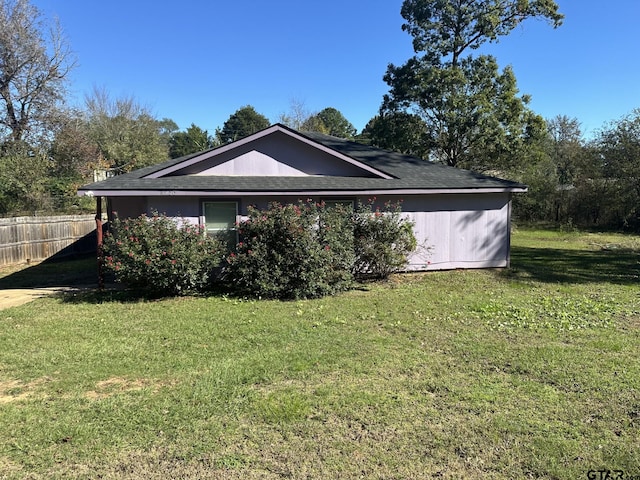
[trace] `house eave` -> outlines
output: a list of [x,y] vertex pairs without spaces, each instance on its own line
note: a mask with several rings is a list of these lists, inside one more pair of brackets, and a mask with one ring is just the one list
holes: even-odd
[[242,196],[315,196],[320,195],[343,196],[366,195],[414,195],[469,194],[510,193],[527,193],[527,187],[492,187],[490,188],[441,188],[419,189],[351,189],[331,190],[327,189],[273,190],[149,190],[78,190],[78,196],[128,197],[149,196],[194,197],[219,197]]

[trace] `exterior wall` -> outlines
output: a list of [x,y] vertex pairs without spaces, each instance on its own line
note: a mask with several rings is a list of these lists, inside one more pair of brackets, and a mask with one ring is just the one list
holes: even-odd
[[[510,244],[510,194],[505,193],[489,194],[451,194],[410,196],[403,198],[391,196],[377,199],[375,205],[383,206],[386,201],[402,201],[403,215],[415,224],[414,230],[420,247],[409,259],[408,270],[432,270],[505,267],[509,266]],[[144,200],[136,197],[111,199],[112,210],[118,211],[120,217],[137,216],[142,213],[151,214],[156,211],[184,219],[194,224],[201,223],[201,202],[209,198],[167,197],[150,197]],[[218,200],[238,200],[240,215],[246,215],[248,205],[254,205],[259,208],[266,208],[271,201],[283,203],[298,202],[298,196],[283,196],[278,198],[270,197],[214,198]],[[317,202],[332,197],[328,196],[311,199]],[[367,203],[368,198],[350,197]]]
[[[313,175],[373,177],[373,174],[337,158],[333,155],[301,142],[283,133],[277,133],[230,150],[198,163],[172,173],[172,175],[241,175],[262,176],[283,175],[290,176]],[[247,171],[248,164],[252,169]],[[253,161],[260,157],[261,161]]]
[[403,202],[403,214],[415,224],[414,229],[420,248],[410,259],[408,270],[430,270],[507,267],[509,263],[510,249],[510,194],[433,195],[406,198]]
[[307,174],[302,171],[285,164],[265,154],[255,150],[253,150],[215,166],[197,173],[196,175],[243,176],[306,176]]
[[107,204],[108,213],[110,221],[115,216],[120,218],[137,217],[143,213],[147,213],[147,199],[144,197],[109,197]]

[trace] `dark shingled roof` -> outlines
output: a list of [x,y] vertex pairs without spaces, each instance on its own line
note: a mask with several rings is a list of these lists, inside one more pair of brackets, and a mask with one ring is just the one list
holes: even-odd
[[284,177],[266,176],[202,176],[192,175],[149,178],[144,177],[188,161],[207,153],[215,153],[216,148],[165,162],[81,187],[80,192],[93,191],[97,193],[101,191],[200,191],[271,192],[326,191],[407,190],[489,189],[524,190],[526,185],[465,170],[429,162],[422,159],[385,150],[314,132],[298,132],[281,125],[275,125],[278,130],[309,140],[394,177],[390,179],[363,177],[311,176]]

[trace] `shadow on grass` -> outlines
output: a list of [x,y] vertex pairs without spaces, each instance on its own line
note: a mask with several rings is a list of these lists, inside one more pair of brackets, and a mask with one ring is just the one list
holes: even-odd
[[[501,272],[506,276],[512,278],[526,278],[549,283],[607,283],[627,285],[640,284],[640,251],[627,249],[588,251],[580,250],[527,247],[513,246],[511,257],[511,269]],[[67,303],[92,303],[127,302],[153,301],[159,298],[142,291],[128,290],[114,284],[112,278],[107,277],[107,288],[99,292],[97,286],[97,268],[95,256],[89,256],[64,260],[50,260],[9,273],[0,270],[0,289],[56,287],[80,287],[70,291],[58,294]],[[208,295],[230,295],[229,289],[217,288]]]
[[537,281],[553,283],[608,283],[628,285],[640,283],[640,252],[628,249],[590,251],[580,250],[523,247],[513,247],[511,254],[511,270],[505,273],[510,276],[520,276],[524,275]]
[[[80,286],[97,287],[97,266],[95,254],[91,255],[81,256],[71,259],[50,259],[3,275],[3,270],[0,270],[0,289],[35,288]],[[4,271],[10,271],[7,267]]]
[[102,290],[96,288],[62,292],[56,295],[65,303],[76,304],[94,304],[119,303],[128,303],[151,302],[169,298],[167,297],[149,295],[144,292],[136,290],[126,289],[114,284],[109,284]]
[[[61,288],[61,291],[52,295],[67,303],[86,303],[97,304],[113,302],[126,303],[135,303],[145,301],[154,301],[166,298],[143,290],[128,289],[121,285],[116,283],[112,274],[105,272],[105,287],[102,291],[98,289],[98,278],[97,261],[95,254],[62,259],[52,258],[31,266],[0,267],[0,290],[13,289]],[[229,294],[229,290],[219,286],[207,294],[212,296]]]
[[62,292],[58,296],[65,303],[71,303],[78,304],[82,303],[99,304],[115,302],[120,303],[129,303],[150,302],[159,301],[171,298],[178,299],[221,297],[225,296],[242,300],[247,300],[247,298],[235,296],[233,290],[222,284],[213,284],[209,290],[199,293],[186,293],[183,295],[168,295],[157,292],[146,291],[140,288],[129,288],[121,284],[115,283],[114,278],[108,276],[105,288],[101,290],[97,288],[84,288]]

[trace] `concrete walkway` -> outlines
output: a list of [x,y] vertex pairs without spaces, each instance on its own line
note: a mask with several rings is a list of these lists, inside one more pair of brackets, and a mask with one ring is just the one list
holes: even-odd
[[18,306],[25,304],[39,298],[41,298],[62,292],[69,291],[69,287],[49,287],[47,288],[34,288],[12,289],[6,289],[0,290],[0,310]]

